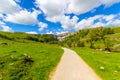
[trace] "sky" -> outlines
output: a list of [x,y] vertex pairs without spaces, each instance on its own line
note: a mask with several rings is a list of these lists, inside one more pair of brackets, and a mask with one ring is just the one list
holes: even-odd
[[11,32],[24,32],[30,34],[59,34],[69,32],[73,32],[86,28],[93,28],[102,26],[106,27],[113,26],[120,26],[120,0],[0,0],[0,31]]

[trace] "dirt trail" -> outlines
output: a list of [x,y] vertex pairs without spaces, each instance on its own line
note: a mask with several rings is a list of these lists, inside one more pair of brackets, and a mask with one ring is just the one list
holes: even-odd
[[80,58],[82,57],[80,57],[73,51],[69,49],[65,48],[62,49],[64,49],[64,53],[59,64],[58,65],[54,73],[52,73],[51,77],[50,75],[50,80],[101,80],[89,66]]

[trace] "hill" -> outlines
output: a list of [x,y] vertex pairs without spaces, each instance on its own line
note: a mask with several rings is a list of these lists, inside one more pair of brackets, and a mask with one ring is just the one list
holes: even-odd
[[48,44],[46,43],[51,43],[51,41],[56,41],[53,37],[53,35],[33,35],[22,33],[16,33],[0,32],[0,80],[48,80],[49,76],[49,73],[55,68],[61,57],[63,53],[63,51],[60,47],[56,45]]
[[75,34],[68,37],[63,41],[59,43],[63,46],[70,47],[88,47],[96,49],[104,50],[113,51],[120,51],[119,48],[120,50],[120,45],[119,47],[120,41],[120,34],[119,36],[120,32],[120,27],[110,27],[106,28],[102,27],[97,27],[99,28],[95,28],[85,29],[81,30],[76,33]]
[[50,34],[28,34],[21,32],[16,32],[12,33],[8,32],[0,32],[0,38],[3,38],[9,40],[20,42],[32,41],[44,43],[56,43],[57,41],[56,35]]

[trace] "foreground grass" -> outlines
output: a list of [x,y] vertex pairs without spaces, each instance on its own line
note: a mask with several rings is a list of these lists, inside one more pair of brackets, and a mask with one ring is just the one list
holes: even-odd
[[[8,45],[0,45],[0,80],[48,80],[49,75],[51,71],[52,71],[59,61],[62,55],[63,51],[60,47],[53,45],[37,43],[38,42],[33,42],[23,43],[10,41],[8,40],[0,39],[0,42],[4,42],[3,41],[8,43]],[[26,58],[27,57],[30,59],[26,60]]]
[[80,55],[88,64],[89,65],[91,66],[98,75],[100,75],[101,78],[103,78],[103,80],[120,80],[120,54],[118,53],[108,53],[103,51],[99,51],[85,48],[71,48],[79,54],[77,55]]

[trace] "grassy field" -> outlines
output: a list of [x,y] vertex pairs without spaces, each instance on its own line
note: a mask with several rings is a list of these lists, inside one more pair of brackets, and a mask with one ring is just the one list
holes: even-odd
[[[58,41],[56,39],[54,35],[31,35],[23,33],[18,32],[14,33],[4,32],[0,32],[0,80],[49,80],[49,75],[51,71],[55,68],[59,61],[63,53],[63,50],[58,46],[57,46]],[[109,34],[104,35],[106,43],[110,48],[112,52],[109,53],[104,51],[98,51],[95,49],[99,49],[105,50],[106,46],[103,40],[102,39],[101,35],[103,32],[101,33],[99,30],[104,28],[98,28],[92,30],[94,31],[91,34],[91,39],[93,38],[97,38],[94,40],[93,39],[94,46],[93,44],[94,48],[92,49],[90,49],[91,42],[92,40],[89,40],[90,35],[88,34],[89,30],[87,29],[80,31],[76,34],[67,38],[66,39],[65,41],[58,43],[61,44],[63,46],[67,45],[67,47],[74,47],[73,50],[74,50],[91,66],[95,71],[98,74],[104,79],[102,80],[120,80],[120,55],[120,31],[119,33],[120,27],[113,27],[114,33],[111,34],[111,29],[109,28],[107,29]],[[92,35],[95,31],[94,30],[97,30],[99,31],[99,37],[98,37],[96,32],[95,34],[97,35]],[[85,47],[83,48],[75,48],[77,47]],[[55,44],[57,45],[53,45],[54,44]]]
[[0,80],[48,80],[48,77],[50,73],[56,66],[60,59],[62,55],[63,51],[59,46],[46,44],[44,42],[43,44],[38,42],[28,41],[24,42],[17,42],[0,38],[0,42],[6,42],[7,44],[8,45],[0,44]]
[[109,53],[104,51],[99,51],[87,48],[71,48],[79,54],[77,55],[79,55],[89,64],[100,77],[104,79],[102,80],[120,80],[120,53],[111,53],[113,52]]

